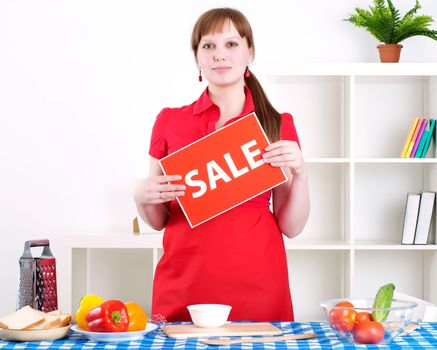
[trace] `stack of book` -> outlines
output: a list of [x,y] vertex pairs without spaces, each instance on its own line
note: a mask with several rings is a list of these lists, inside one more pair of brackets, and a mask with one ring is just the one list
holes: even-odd
[[423,191],[420,193],[408,193],[405,210],[404,219],[402,238],[401,244],[427,244],[433,240],[433,238],[430,234],[431,224],[435,219],[434,209],[435,207],[436,193],[431,191]]
[[407,136],[405,140],[404,146],[400,154],[402,158],[425,158],[429,150],[432,139],[435,141],[436,119],[418,118],[420,117],[414,119]]

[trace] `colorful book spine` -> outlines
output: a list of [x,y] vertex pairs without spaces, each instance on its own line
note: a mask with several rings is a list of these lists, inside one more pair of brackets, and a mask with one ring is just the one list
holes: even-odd
[[415,156],[417,158],[422,158],[422,155],[424,150],[424,146],[426,145],[428,137],[434,126],[435,121],[432,120],[434,119],[429,119],[428,121],[427,128],[425,128],[425,129],[422,136],[417,150]]
[[411,154],[412,151],[421,126],[422,120],[422,118],[419,118],[419,120],[416,125],[415,130],[412,137],[407,151],[405,155],[405,158],[410,158]]
[[436,121],[435,119],[431,119],[430,122],[430,126],[427,134],[427,138],[422,151],[421,158],[426,158],[434,133],[435,135],[436,125]]
[[402,157],[400,158],[405,158],[407,152],[413,135],[417,124],[419,120],[419,118],[415,118],[410,128],[407,136],[405,140],[403,148],[400,155]]
[[[422,154],[424,149],[425,144],[426,144],[429,133],[429,130],[425,130],[422,136],[417,150],[415,156],[417,158],[422,158]],[[430,122],[428,123],[431,123],[431,119]]]
[[424,131],[428,122],[429,121],[425,118],[423,118],[422,121],[420,129],[414,144],[410,157],[411,158],[415,157],[416,152],[418,147]]

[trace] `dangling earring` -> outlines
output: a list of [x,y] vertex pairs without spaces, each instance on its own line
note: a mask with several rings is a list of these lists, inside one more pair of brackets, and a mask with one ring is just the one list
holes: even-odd
[[250,78],[251,74],[251,73],[248,66],[246,66],[246,70],[244,74],[244,77],[247,78],[245,79]]
[[202,77],[201,71],[199,68],[199,74],[198,78],[199,82],[202,82],[203,78]]

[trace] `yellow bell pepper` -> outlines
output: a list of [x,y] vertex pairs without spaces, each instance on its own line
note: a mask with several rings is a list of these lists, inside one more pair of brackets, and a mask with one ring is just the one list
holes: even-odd
[[88,326],[88,324],[86,320],[86,316],[89,311],[103,303],[105,300],[102,298],[94,294],[89,294],[84,296],[83,296],[80,301],[80,305],[77,311],[76,310],[75,318],[76,322],[81,329],[87,330]]
[[148,322],[148,318],[147,315],[141,307],[141,306],[134,302],[127,302],[129,303],[125,303],[125,305],[127,309],[129,317],[129,322],[128,331],[140,331],[145,329]]

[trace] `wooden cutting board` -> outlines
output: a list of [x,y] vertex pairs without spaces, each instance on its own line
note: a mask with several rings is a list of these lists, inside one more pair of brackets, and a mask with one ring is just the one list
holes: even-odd
[[198,327],[193,324],[169,325],[162,327],[167,336],[174,338],[206,337],[217,336],[243,336],[266,335],[278,335],[283,334],[281,330],[270,323],[226,323],[224,326],[216,328],[204,328]]

